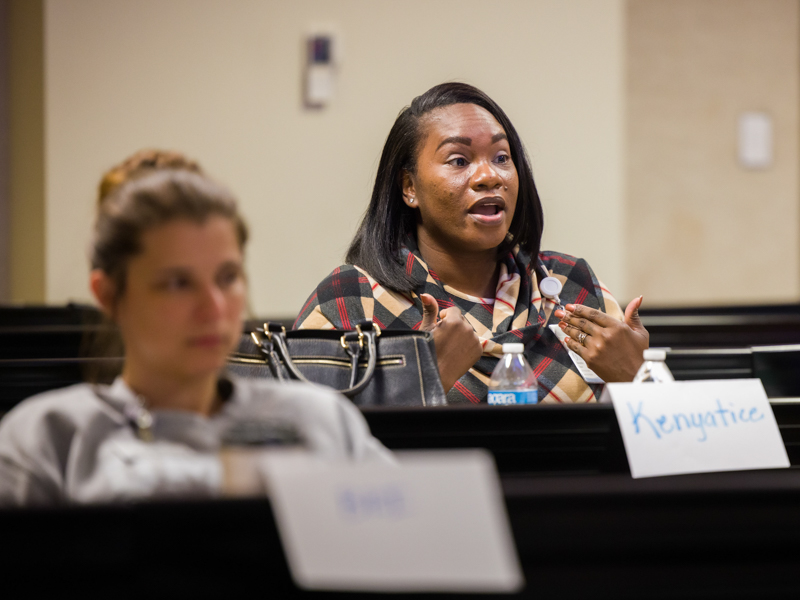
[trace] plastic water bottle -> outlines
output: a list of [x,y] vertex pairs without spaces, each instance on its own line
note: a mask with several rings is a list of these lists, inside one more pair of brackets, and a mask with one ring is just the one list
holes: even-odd
[[644,362],[639,369],[633,380],[634,383],[647,382],[652,382],[661,383],[674,381],[674,377],[665,363],[666,355],[666,351],[657,349],[648,349],[643,352]]
[[493,370],[489,385],[488,403],[496,405],[527,404],[536,404],[538,400],[538,387],[535,374],[524,356],[524,345],[520,343],[507,343],[502,346],[504,355]]

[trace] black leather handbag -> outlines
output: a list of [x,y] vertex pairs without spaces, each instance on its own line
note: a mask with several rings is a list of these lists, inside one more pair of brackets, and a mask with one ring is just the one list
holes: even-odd
[[446,405],[445,395],[439,375],[433,337],[430,332],[381,330],[370,321],[361,321],[353,331],[331,330],[299,330],[287,332],[283,326],[268,323],[249,334],[244,334],[237,349],[229,358],[228,369],[233,374],[247,378],[274,378],[280,380],[296,380],[321,384],[338,390],[359,406],[429,406]]

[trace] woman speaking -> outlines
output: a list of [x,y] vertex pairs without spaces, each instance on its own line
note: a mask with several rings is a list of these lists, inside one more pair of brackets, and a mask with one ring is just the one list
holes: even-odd
[[[641,363],[649,336],[637,317],[641,296],[630,303],[624,313],[584,260],[540,249],[544,217],[528,159],[519,136],[503,110],[482,91],[463,83],[445,83],[432,88],[412,101],[398,116],[384,146],[369,207],[346,255],[347,264],[339,267],[319,284],[296,319],[295,328],[348,328],[367,317],[383,328],[432,330],[434,337],[440,375],[450,403],[486,402],[488,380],[506,342],[521,342],[537,376],[542,402],[592,402],[598,398],[601,384],[586,381],[565,346],[579,356],[606,382],[631,380]],[[560,308],[554,295],[544,297],[539,283],[548,276],[561,282]],[[566,333],[563,345],[551,325]]]

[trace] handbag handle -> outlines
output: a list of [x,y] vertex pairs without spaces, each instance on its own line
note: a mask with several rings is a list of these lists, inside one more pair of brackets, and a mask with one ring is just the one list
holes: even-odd
[[[270,331],[269,324],[265,324],[264,329],[258,329],[250,334],[252,340],[260,352],[272,375],[275,379],[282,382],[286,380],[280,368],[280,360],[273,348],[273,343],[274,333]],[[266,333],[267,339],[266,343],[262,335]]]
[[[365,320],[356,325],[356,331],[344,332],[339,342],[352,359],[351,374],[350,381],[352,386],[339,392],[350,399],[363,391],[373,377],[377,364],[377,346],[376,339],[380,334],[380,328],[370,320]],[[267,323],[262,330],[257,330],[259,334],[263,332],[266,336],[266,341],[255,332],[251,335],[273,374],[281,371],[275,355],[279,355],[291,377],[302,382],[311,383],[294,364],[288,349],[285,328],[279,325]],[[361,353],[365,348],[367,353],[367,367],[359,382],[353,383],[357,376],[358,364]],[[282,373],[277,379],[284,380]],[[272,349],[273,343],[276,351]]]

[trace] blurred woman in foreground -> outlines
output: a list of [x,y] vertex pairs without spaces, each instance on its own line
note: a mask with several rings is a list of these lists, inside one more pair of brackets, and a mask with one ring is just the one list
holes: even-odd
[[129,179],[102,191],[91,254],[90,289],[103,311],[119,328],[124,344],[124,368],[111,386],[83,384],[38,395],[21,403],[0,422],[0,504],[49,504],[167,496],[215,496],[222,492],[226,473],[218,451],[226,444],[290,444],[304,446],[318,455],[333,458],[384,458],[389,454],[372,436],[356,407],[335,393],[307,385],[237,380],[223,374],[227,356],[239,341],[246,295],[242,256],[248,232],[230,193],[194,168],[155,165],[136,169]]

